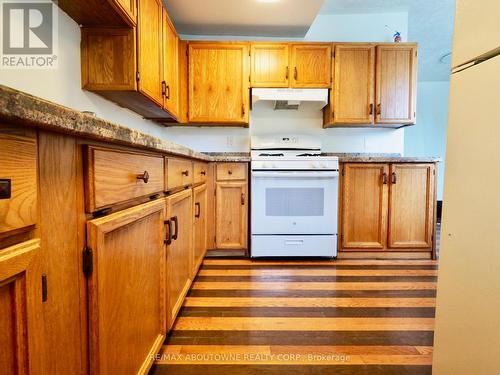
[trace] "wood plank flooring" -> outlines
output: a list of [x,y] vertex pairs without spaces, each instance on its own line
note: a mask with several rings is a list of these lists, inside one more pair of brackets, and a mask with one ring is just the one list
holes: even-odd
[[206,258],[190,290],[174,326],[150,373],[157,375],[172,374],[185,375],[264,374],[269,375],[282,374],[431,375],[431,370],[437,271],[437,263],[431,260],[351,259],[332,261],[254,261],[246,259]]

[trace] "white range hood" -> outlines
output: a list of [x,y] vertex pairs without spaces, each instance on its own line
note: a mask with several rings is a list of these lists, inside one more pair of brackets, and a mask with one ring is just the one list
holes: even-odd
[[[297,89],[275,88],[252,88],[252,103],[254,104],[260,101],[273,101],[275,110],[283,109],[284,110],[298,109],[301,103],[305,102],[313,104],[314,109],[322,110],[328,103],[328,89]],[[308,105],[309,109],[312,106]]]

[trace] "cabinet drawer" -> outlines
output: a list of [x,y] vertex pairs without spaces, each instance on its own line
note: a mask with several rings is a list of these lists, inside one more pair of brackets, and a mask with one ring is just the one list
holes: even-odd
[[86,185],[87,210],[91,212],[106,207],[133,199],[162,192],[164,180],[163,158],[159,156],[147,155],[118,150],[105,149],[88,146],[87,151]]
[[216,171],[217,180],[247,180],[247,163],[218,163],[217,166],[217,173]]
[[167,191],[182,187],[189,185],[193,183],[193,162],[188,160],[171,158],[165,158],[165,175],[166,181],[165,185]]
[[30,227],[36,223],[37,211],[37,149],[36,132],[32,130],[28,130],[17,128],[0,128],[0,238],[7,236],[10,232]]
[[205,182],[207,181],[208,169],[208,163],[196,162],[194,164],[194,183],[198,183]]

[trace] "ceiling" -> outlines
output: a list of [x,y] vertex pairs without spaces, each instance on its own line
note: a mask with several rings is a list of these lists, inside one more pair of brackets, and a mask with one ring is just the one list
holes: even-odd
[[282,0],[274,2],[267,2],[260,0],[162,0],[174,21],[179,34],[204,35],[266,36],[283,37],[304,37],[321,8],[325,0]]

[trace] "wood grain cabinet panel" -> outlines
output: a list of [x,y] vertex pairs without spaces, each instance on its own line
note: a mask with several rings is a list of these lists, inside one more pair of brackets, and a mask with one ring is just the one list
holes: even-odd
[[189,121],[195,123],[214,123],[247,125],[249,121],[249,58],[248,54],[249,46],[245,43],[221,43],[189,42]]
[[342,249],[382,249],[386,247],[387,233],[388,176],[389,168],[387,164],[360,163],[360,164],[349,163],[343,166],[342,207]]
[[3,374],[41,374],[40,352],[41,337],[36,328],[40,326],[41,308],[42,301],[39,288],[40,282],[39,264],[40,260],[40,241],[35,239],[5,249],[0,252],[0,345],[0,362]]
[[271,43],[252,43],[250,55],[251,55],[251,87],[258,87],[270,88],[277,87],[288,87],[289,85],[290,68],[289,59],[289,44]]
[[87,211],[90,212],[134,199],[162,192],[164,188],[164,162],[162,157],[122,151],[118,150],[98,148],[89,145],[86,150],[86,193]]
[[432,247],[432,240],[434,220],[434,205],[435,167],[431,164],[392,164],[390,167],[390,178],[391,180],[389,198],[389,219],[388,246],[392,248],[428,248]]
[[378,124],[411,124],[415,123],[416,117],[416,101],[417,47],[414,45],[382,45],[377,47],[376,76],[376,113],[375,122]]
[[165,191],[171,191],[188,186],[193,184],[194,178],[194,172],[193,163],[191,160],[172,158],[165,158]]
[[36,224],[37,218],[37,140],[35,131],[16,127],[0,127],[0,178],[2,185],[3,197],[0,197],[0,240],[12,234],[32,228]]
[[167,279],[166,290],[168,329],[172,327],[179,310],[181,307],[185,296],[189,289],[191,282],[193,258],[193,200],[192,189],[188,189],[166,198],[167,225]]
[[291,72],[291,87],[298,88],[329,88],[331,85],[331,71],[332,45],[329,43],[318,43],[312,44],[303,43],[291,45],[291,67],[293,67],[293,72]]
[[132,26],[136,26],[137,22],[137,0],[108,0],[110,3],[117,11],[120,15],[128,24]]
[[332,99],[333,103],[332,110],[332,123],[349,124],[369,124],[373,123],[374,117],[374,95],[375,49],[372,45],[335,45],[334,73]]
[[146,374],[153,361],[153,355],[157,353],[163,342],[166,332],[165,287],[165,272],[164,217],[164,200],[160,199],[88,222],[87,227],[87,243],[93,254],[93,269],[88,277],[90,350],[91,374]]
[[163,77],[162,86],[163,104],[164,108],[176,118],[178,117],[179,109],[179,72],[178,68],[179,64],[178,60],[179,42],[179,38],[167,12],[163,9],[162,15],[163,23]]
[[248,186],[247,182],[223,181],[225,182],[216,182],[216,245],[218,249],[247,249],[248,217]]
[[208,167],[209,167],[208,163],[200,162],[194,162],[194,183],[202,183],[207,181],[208,177]]
[[194,278],[204,258],[207,247],[207,188],[206,183],[193,189],[193,194],[194,210],[193,214],[194,226],[194,244],[193,255],[192,278]]

